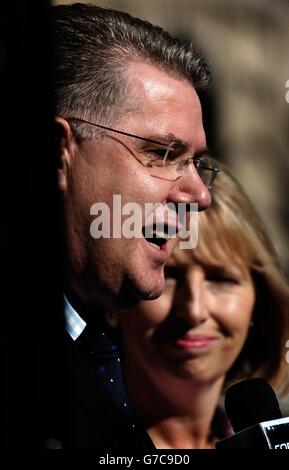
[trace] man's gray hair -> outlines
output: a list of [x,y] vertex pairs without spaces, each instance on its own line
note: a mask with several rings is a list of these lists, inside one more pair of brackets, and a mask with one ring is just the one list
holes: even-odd
[[[100,7],[90,4],[78,4],[62,5],[52,8],[54,94],[56,102],[56,111],[58,115],[65,117],[72,116],[108,125],[128,112],[130,108],[129,89],[129,81],[126,76],[126,71],[130,63],[139,59],[145,60],[172,75],[189,80],[197,92],[206,88],[211,78],[210,72],[207,64],[192,43],[175,38],[161,28],[150,23],[133,17],[126,13]],[[79,123],[76,130],[81,137],[93,137],[96,129]]]

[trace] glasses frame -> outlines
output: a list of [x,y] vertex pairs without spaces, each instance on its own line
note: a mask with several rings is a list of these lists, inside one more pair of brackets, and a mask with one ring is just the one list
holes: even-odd
[[[147,138],[123,131],[118,130],[110,127],[98,124],[85,120],[81,118],[71,117],[63,118],[68,121],[73,120],[81,122],[85,124],[91,125],[104,130],[110,131],[126,136],[134,138],[140,140],[158,145],[167,148],[167,152],[163,158],[163,166],[169,167],[165,163],[170,150],[173,148],[174,142],[166,144]],[[212,185],[217,174],[221,170],[217,167],[217,163],[212,157],[199,157],[195,158],[191,156],[181,162],[172,163],[171,165],[178,165],[182,164],[186,169],[192,162],[197,170],[199,168],[213,172],[212,181],[208,188],[211,189]],[[201,160],[205,158],[209,158],[215,163],[216,167],[214,168],[206,166]],[[145,167],[149,168],[151,164],[145,164],[135,156],[134,152],[133,154],[137,161]],[[170,181],[175,181],[183,175],[179,175],[177,178],[173,179],[164,178],[153,175],[153,176]],[[202,179],[200,175],[198,176]]]

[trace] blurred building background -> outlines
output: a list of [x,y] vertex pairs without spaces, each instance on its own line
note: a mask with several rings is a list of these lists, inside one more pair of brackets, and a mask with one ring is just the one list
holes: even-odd
[[[221,160],[228,163],[245,188],[261,214],[272,236],[282,261],[285,272],[289,275],[289,193],[289,105],[286,101],[286,83],[289,77],[289,0],[283,0],[98,0],[91,3],[126,11],[134,15],[160,25],[175,35],[195,41],[211,65],[214,78],[209,97],[209,108],[206,112],[206,123],[209,145],[213,153]],[[74,3],[66,0],[54,0],[54,4]]]

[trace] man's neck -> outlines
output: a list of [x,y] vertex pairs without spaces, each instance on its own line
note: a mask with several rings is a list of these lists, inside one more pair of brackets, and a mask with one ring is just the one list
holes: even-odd
[[79,294],[78,294],[76,290],[66,286],[65,289],[65,296],[72,307],[85,322],[92,322],[97,320],[103,310],[102,306],[99,304],[95,305],[91,305],[89,301]]

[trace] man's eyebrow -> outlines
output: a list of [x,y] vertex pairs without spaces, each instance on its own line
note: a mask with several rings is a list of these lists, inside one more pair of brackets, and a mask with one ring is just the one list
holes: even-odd
[[154,142],[152,141],[154,141],[164,145],[171,145],[174,147],[180,147],[186,149],[190,148],[189,147],[189,143],[178,137],[174,134],[173,133],[163,134],[155,133],[151,135],[150,135],[148,139],[148,141]]
[[207,146],[202,149],[197,150],[194,155],[195,158],[201,157],[208,153],[209,150]]
[[[174,149],[184,151],[188,150],[190,147],[189,143],[178,137],[174,134],[173,133],[163,134],[155,133],[151,135],[150,135],[147,141],[153,143],[153,142],[161,144],[171,146],[173,150]],[[199,149],[194,153],[194,157],[200,157],[207,153],[208,151],[208,147],[206,146],[204,147]]]

